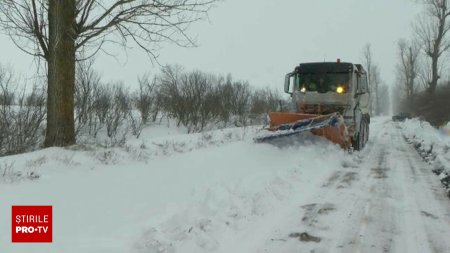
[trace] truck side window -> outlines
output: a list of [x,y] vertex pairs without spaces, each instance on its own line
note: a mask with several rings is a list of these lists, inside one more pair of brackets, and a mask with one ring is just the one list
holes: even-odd
[[364,91],[367,92],[370,90],[368,88],[367,77],[365,73],[363,76],[363,83]]
[[361,82],[360,81],[360,76],[356,74],[355,75],[356,78],[352,78],[353,86],[354,86],[356,91],[358,92],[360,89]]
[[294,81],[293,79],[293,85],[295,90],[300,90],[301,86],[300,88],[300,81],[299,74],[295,74],[293,77]]
[[362,74],[358,76],[359,82],[359,88],[361,92],[368,92],[368,89],[367,78],[365,74]]

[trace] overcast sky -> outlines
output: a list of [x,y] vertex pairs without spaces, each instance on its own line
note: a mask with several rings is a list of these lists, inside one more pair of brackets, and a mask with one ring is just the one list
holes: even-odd
[[[268,86],[282,90],[284,75],[301,62],[318,61],[335,61],[338,57],[345,61],[357,63],[361,61],[362,49],[366,43],[371,43],[374,59],[380,67],[382,79],[387,83],[395,82],[394,70],[397,59],[396,45],[399,38],[411,38],[411,23],[422,8],[412,0],[224,0],[209,12],[209,19],[192,26],[190,33],[197,36],[199,46],[195,48],[179,48],[168,44],[160,51],[159,63],[164,64],[180,64],[189,70],[196,69],[208,72],[225,75],[231,73],[235,79],[247,80],[254,86]],[[97,60],[96,68],[103,76],[104,80],[120,80],[135,86],[137,76],[149,71],[156,73],[157,69],[141,51],[137,49],[128,51],[127,55],[122,54],[118,59],[100,55]],[[18,72],[24,73],[28,76],[32,75],[32,59],[17,49],[5,35],[0,35],[1,56],[0,63],[10,65]]]

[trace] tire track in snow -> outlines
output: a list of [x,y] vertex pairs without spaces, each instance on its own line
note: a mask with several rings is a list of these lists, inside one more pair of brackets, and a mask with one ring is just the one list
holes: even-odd
[[[338,224],[336,232],[340,229],[342,234],[337,236],[337,240],[331,243],[330,248],[335,248],[339,252],[391,252],[394,234],[397,229],[397,225],[395,221],[395,213],[389,199],[389,194],[391,187],[389,175],[391,169],[386,166],[385,161],[388,147],[385,142],[390,138],[385,131],[380,130],[372,139],[373,141],[367,150],[363,150],[359,155],[363,161],[359,168],[361,175],[361,180],[352,188],[352,192],[348,192],[337,201],[348,202],[352,202],[352,205],[345,205],[339,214],[342,217],[347,217],[342,224]],[[384,127],[380,127],[376,129],[384,129]]]
[[266,241],[260,241],[260,246],[256,252],[310,252],[319,253],[324,252],[404,253],[450,252],[450,204],[438,180],[416,154],[414,149],[405,142],[399,129],[391,122],[379,118],[374,121],[370,140],[364,150],[354,153],[351,160],[330,170],[317,185],[316,189],[308,193],[311,196],[294,199],[293,211],[284,213],[286,217],[278,220],[267,235]]
[[324,240],[319,244],[313,246],[305,245],[302,249],[319,252],[395,252],[395,239],[400,230],[398,222],[399,214],[396,206],[395,183],[391,177],[392,169],[388,166],[386,161],[389,154],[389,150],[392,146],[391,140],[393,139],[393,135],[384,129],[389,128],[390,122],[376,122],[378,126],[372,135],[372,139],[363,151],[355,154],[354,161],[360,165],[352,170],[356,175],[352,183],[346,188],[339,188],[340,170],[336,171],[324,185],[334,190],[322,191],[321,201],[336,206],[335,213],[329,217],[320,216],[316,227],[320,228],[328,223],[328,231],[312,230],[313,233],[321,233]]
[[[348,213],[347,227],[344,234],[352,236],[342,236],[335,245],[339,252],[398,252],[421,253],[434,252],[439,253],[450,252],[450,242],[448,238],[450,231],[450,218],[445,214],[450,212],[450,203],[445,198],[444,190],[436,191],[439,187],[439,182],[418,156],[413,148],[408,145],[402,137],[401,132],[390,123],[376,138],[373,149],[368,157],[368,162],[361,163],[361,170],[371,172],[361,177],[360,183],[352,190],[361,192],[354,200],[354,204],[339,214],[343,215]],[[373,164],[375,156],[377,161],[375,168]]]
[[[365,181],[360,179],[367,177],[374,181],[377,180],[371,174],[370,170],[361,170],[362,164],[377,164],[379,159],[377,154],[381,154],[382,149],[378,147],[376,141],[381,135],[381,131],[373,132],[373,138],[363,151],[354,153],[353,161],[339,165],[326,176],[320,188],[313,192],[309,198],[299,204],[301,211],[296,211],[300,217],[300,222],[290,219],[286,219],[285,224],[281,224],[282,228],[277,228],[277,231],[285,231],[281,233],[300,236],[287,239],[273,241],[265,246],[265,249],[257,252],[335,252],[337,251],[348,252],[353,245],[349,244],[345,248],[340,241],[335,239],[343,235],[356,235],[355,229],[359,231],[361,227],[347,229],[349,225],[360,224],[360,220],[364,213],[364,208],[367,202],[364,198],[360,197],[360,192],[367,186]],[[354,236],[347,238],[346,242],[350,242]],[[315,240],[305,240],[305,238],[312,238]],[[370,157],[369,161],[364,157]]]
[[[394,127],[395,137],[392,141],[398,143],[397,147],[388,159],[388,163],[398,167],[398,177],[404,178],[401,185],[404,194],[402,200],[402,205],[405,210],[402,220],[403,224],[402,244],[397,245],[398,251],[408,249],[407,252],[434,252],[439,253],[450,252],[450,242],[448,236],[450,233],[450,202],[445,197],[445,193],[436,177],[432,173],[427,164],[425,164],[415,151],[404,139],[400,130]],[[399,156],[404,159],[398,159]]]

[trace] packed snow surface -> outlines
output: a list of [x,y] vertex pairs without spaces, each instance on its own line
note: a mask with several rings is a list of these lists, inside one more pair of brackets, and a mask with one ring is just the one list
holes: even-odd
[[[111,253],[116,252],[147,253],[254,252],[405,252],[413,253],[450,252],[450,202],[440,184],[439,180],[404,137],[414,131],[425,131],[423,139],[441,145],[444,153],[446,137],[438,136],[437,129],[420,127],[420,122],[395,123],[386,118],[374,118],[371,124],[371,137],[365,149],[360,152],[349,153],[317,137],[306,136],[305,140],[283,147],[266,144],[255,144],[253,139],[261,129],[254,127],[228,129],[188,135],[176,128],[156,127],[145,129],[140,139],[129,140],[124,147],[107,149],[95,146],[75,146],[67,149],[51,148],[31,153],[0,158],[0,252]],[[53,205],[53,243],[11,243],[11,205]]]

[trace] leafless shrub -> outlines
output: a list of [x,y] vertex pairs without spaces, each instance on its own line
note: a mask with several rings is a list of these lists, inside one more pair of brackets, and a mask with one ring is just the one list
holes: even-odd
[[33,107],[37,107],[41,108],[46,106],[46,91],[44,90],[39,89],[35,87],[35,89],[25,97],[25,101],[22,100],[22,102],[26,105],[24,106]]
[[133,113],[133,111],[130,111],[129,120],[131,128],[131,131],[132,135],[136,136],[136,138],[139,138],[142,131],[145,125],[142,118],[140,117],[135,116]]
[[140,113],[143,124],[147,124],[150,116],[154,122],[159,112],[159,107],[157,101],[158,99],[156,90],[157,88],[156,82],[156,78],[150,79],[150,76],[148,74],[138,79],[139,87],[139,91],[134,96],[134,104],[136,108]]
[[99,83],[93,83],[93,87],[90,87],[91,91],[86,93],[78,94],[76,92],[75,101],[75,106],[76,114],[75,112],[76,122],[76,131],[77,137],[81,135],[89,135],[93,137],[96,137],[98,133],[102,128],[105,122],[106,109],[110,106],[110,102],[104,89]]
[[[32,92],[26,92],[26,87],[18,94],[15,105],[7,104],[0,105],[0,155],[9,155],[29,151],[37,148],[43,138],[43,123],[46,115],[45,106],[45,90],[39,90],[35,85],[31,91]],[[0,95],[11,94],[16,94],[16,90],[12,91],[9,87],[13,86],[18,86],[12,78],[10,74],[5,74],[5,70],[0,68]],[[34,103],[30,103],[30,98],[36,102]]]
[[105,120],[107,133],[107,136],[111,138],[116,137],[119,128],[123,123],[128,115],[130,115],[131,107],[131,102],[129,93],[125,90],[123,84],[120,83],[112,85],[109,85],[109,96],[112,100],[111,104],[107,111]]
[[12,183],[20,181],[25,179],[32,180],[39,179],[40,175],[33,170],[28,171],[26,172],[16,171],[14,167],[14,162],[8,162],[6,161],[2,163],[4,164],[0,164],[0,182]]
[[182,68],[179,66],[166,66],[160,71],[162,72],[158,77],[158,101],[162,108],[167,114],[170,117],[177,119],[177,125],[179,126],[183,120],[184,114],[182,108],[181,93],[180,88],[181,86],[180,81],[181,83]]
[[429,122],[434,126],[438,127],[447,122],[450,121],[450,104],[449,100],[450,92],[450,87],[441,85],[441,87],[436,89],[434,93],[424,92],[417,94],[414,98],[414,102],[415,102],[413,106],[408,106],[408,104],[405,100],[403,108],[410,112],[414,115],[422,118]]
[[22,177],[22,174],[20,172],[16,172],[14,169],[14,162],[5,162],[2,164],[0,164],[0,168],[1,176],[2,181],[5,181],[10,183],[14,182],[18,180]]
[[[273,90],[266,88],[262,89],[258,89],[254,91],[251,98],[251,102],[250,115],[253,120],[260,121],[264,116],[266,114],[271,111],[279,111],[283,109],[283,100],[280,94],[275,90]],[[259,123],[261,122],[256,122]]]
[[9,92],[9,93],[6,91],[2,91],[0,97],[0,105],[9,106],[13,105],[15,101],[15,96],[13,92]]
[[232,98],[231,96],[229,100],[230,102],[229,107],[232,115],[239,117],[237,118],[244,117],[248,112],[250,107],[251,93],[251,89],[248,83],[240,82],[233,82],[231,88],[232,86]]
[[93,61],[84,61],[78,63],[77,68],[76,74],[75,91],[75,112],[76,132],[77,136],[81,130],[87,131],[91,134],[96,135],[99,129],[99,125],[95,118],[94,109],[94,99],[95,91],[97,91],[100,84],[100,76],[93,68]]
[[196,71],[183,75],[181,82],[181,96],[183,107],[186,110],[183,119],[183,124],[188,127],[188,132],[199,132],[204,129],[208,122],[214,121],[216,115],[214,115],[213,111],[215,99],[214,88],[207,75],[197,71]]
[[163,69],[163,72],[159,79],[159,86],[160,84],[159,94],[161,101],[162,109],[166,111],[169,115],[177,120],[177,125],[183,125],[187,127],[189,132],[197,132],[201,131],[206,127],[208,123],[212,123],[219,118],[217,106],[220,106],[219,98],[215,86],[215,80],[214,76],[203,73],[199,71],[195,71],[188,73],[181,72],[181,68],[169,66]]
[[[44,130],[43,125],[46,113],[44,104],[45,98],[44,92],[34,88],[30,95],[26,95],[25,90],[21,93],[18,99],[17,105],[13,106],[4,106],[0,107],[0,131],[0,154],[7,155],[29,151],[37,148],[43,139],[43,134]],[[35,97],[37,102],[42,101],[37,105],[27,105],[27,97]]]
[[77,67],[77,74],[75,100],[76,132],[78,137],[92,137],[98,141],[97,137],[100,132],[104,133],[110,139],[105,142],[105,146],[112,146],[121,145],[125,142],[126,134],[129,128],[123,123],[129,120],[132,124],[133,133],[136,135],[142,130],[140,124],[132,113],[132,97],[122,83],[118,82],[115,83],[101,84],[100,76],[93,68],[93,62],[81,62]]
[[133,94],[132,99],[132,103],[135,109],[139,112],[139,116],[135,115],[134,110],[131,109],[129,115],[129,120],[131,128],[132,134],[138,138],[140,135],[142,130],[147,123],[150,119],[155,122],[160,111],[159,97],[157,90],[156,78],[151,79],[149,75],[147,74],[138,79],[139,86],[139,90]]
[[2,66],[0,66],[0,105],[5,106],[9,106],[13,105],[15,96],[15,90],[12,90],[11,86],[15,86],[14,84],[13,75],[10,69],[8,69]]
[[221,106],[218,108],[221,108],[220,117],[223,122],[231,122],[237,126],[242,126],[247,124],[250,105],[251,97],[251,90],[250,86],[247,82],[233,81],[231,75],[228,75],[224,84],[219,83],[218,88],[219,101],[221,101]]
[[28,168],[33,169],[35,169],[42,166],[43,164],[47,163],[47,157],[45,156],[40,156],[40,157],[33,159],[27,161],[25,166]]
[[183,125],[187,127],[189,132],[199,132],[203,130],[210,124],[214,124],[221,123],[225,125],[229,123],[239,126],[243,126],[248,124],[252,91],[247,82],[233,82],[230,74],[226,78],[204,73],[199,71],[185,72],[178,66],[168,66],[162,69],[162,73],[158,79],[158,95],[162,109],[167,112],[168,116],[177,119],[177,125]]
[[105,124],[108,113],[108,112],[112,106],[112,92],[110,88],[108,86],[104,85],[100,85],[94,89],[94,95],[93,108],[95,116],[99,122],[101,124]]
[[119,161],[117,157],[117,154],[112,150],[104,150],[96,154],[96,158],[103,164],[108,165],[113,164],[117,164]]
[[80,133],[86,135],[96,138],[99,131],[104,131],[109,140],[104,143],[105,146],[115,146],[124,144],[128,130],[124,123],[128,120],[131,113],[131,97],[124,87],[123,83],[111,83],[113,84],[95,85],[92,92],[92,109],[90,109],[87,127],[87,131]]

